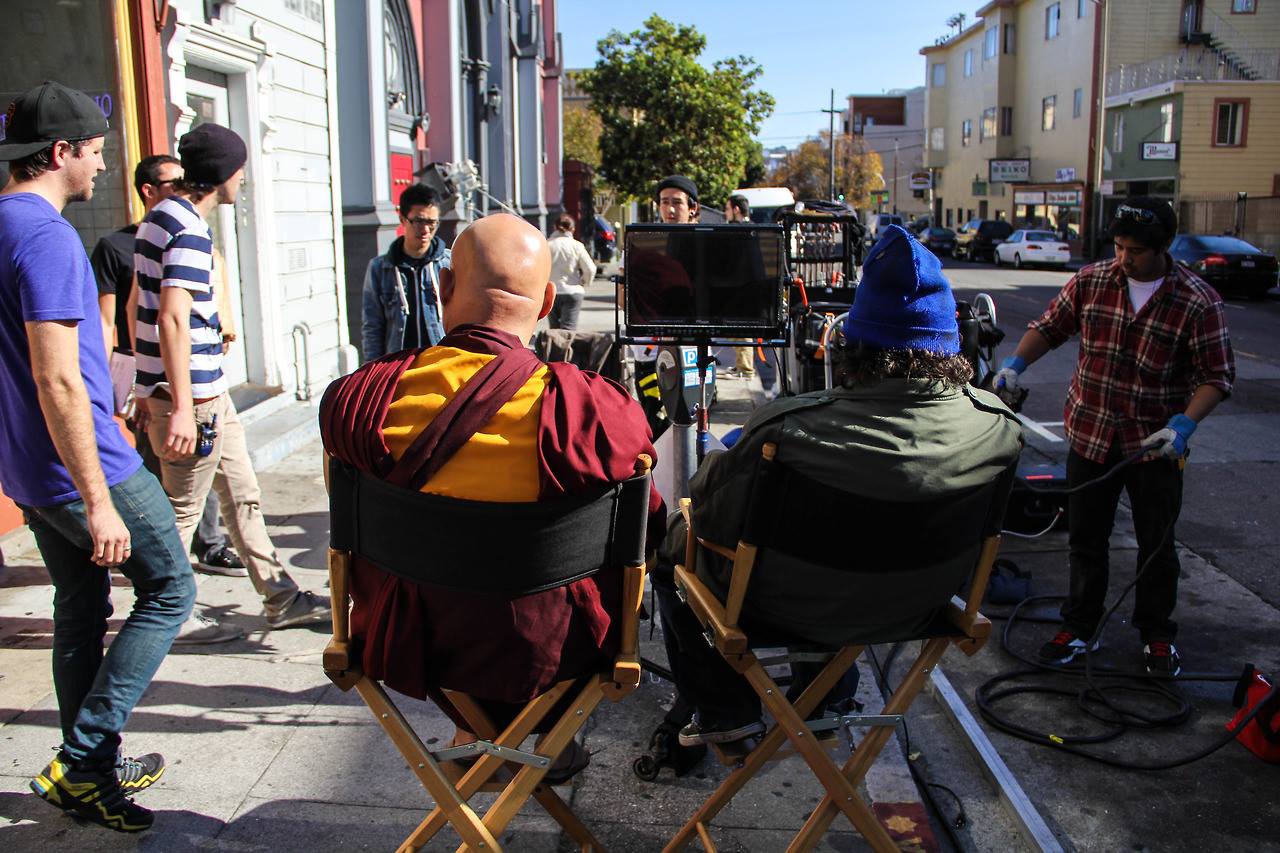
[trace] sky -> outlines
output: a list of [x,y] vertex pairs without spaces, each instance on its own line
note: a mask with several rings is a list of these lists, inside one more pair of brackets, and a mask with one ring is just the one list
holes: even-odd
[[700,60],[709,67],[715,60],[743,54],[754,59],[764,70],[756,86],[776,98],[774,113],[763,122],[758,138],[766,149],[781,145],[792,147],[828,128],[828,116],[821,111],[829,106],[831,89],[835,88],[836,108],[841,109],[848,94],[877,94],[890,89],[911,88],[925,83],[925,62],[918,50],[949,32],[945,21],[957,12],[965,12],[971,25],[981,3],[958,0],[911,0],[899,3],[867,0],[614,0],[556,0],[566,68],[590,67],[597,61],[596,43],[611,30],[636,31],[653,12],[675,23],[692,25],[708,39]]

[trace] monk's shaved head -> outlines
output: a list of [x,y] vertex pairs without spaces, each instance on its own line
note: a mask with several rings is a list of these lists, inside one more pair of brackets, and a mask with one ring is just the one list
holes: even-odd
[[538,320],[549,310],[548,291],[551,266],[550,250],[544,237],[535,227],[522,219],[508,214],[497,214],[481,219],[464,230],[457,238],[452,248],[452,273],[444,280],[445,322],[448,329],[464,324],[480,324],[512,332],[523,338],[530,336]]

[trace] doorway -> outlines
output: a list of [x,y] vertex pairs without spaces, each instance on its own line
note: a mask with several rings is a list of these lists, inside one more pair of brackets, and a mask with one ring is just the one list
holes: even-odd
[[[227,300],[219,305],[228,305],[238,336],[224,357],[223,370],[229,387],[234,388],[248,381],[246,346],[249,331],[245,328],[241,284],[241,256],[237,225],[247,215],[250,184],[246,181],[234,205],[219,205],[208,219],[215,253],[221,257],[221,281],[215,274],[214,285],[215,297],[220,287],[226,289]],[[233,127],[230,118],[227,75],[192,65],[187,65],[187,104],[194,114],[192,128],[209,121],[235,130],[245,137],[242,129]]]

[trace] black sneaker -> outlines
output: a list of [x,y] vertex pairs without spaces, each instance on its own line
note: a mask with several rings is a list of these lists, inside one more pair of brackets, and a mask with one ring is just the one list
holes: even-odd
[[133,757],[119,757],[115,766],[116,775],[122,789],[129,795],[148,788],[160,779],[166,769],[163,757],[156,752]]
[[76,770],[58,756],[38,775],[30,782],[30,788],[38,796],[53,805],[86,820],[116,831],[132,833],[144,831],[152,826],[154,817],[151,811],[137,805],[127,797],[113,768],[105,770]]
[[678,736],[679,745],[687,747],[701,745],[730,743],[763,733],[765,728],[762,722],[758,720],[743,725],[722,727],[709,724],[705,725],[696,719],[682,727]]
[[229,545],[223,545],[209,551],[193,565],[196,571],[208,574],[235,577],[247,577],[248,573],[245,565],[237,553]]
[[274,615],[268,615],[267,622],[272,629],[280,629],[326,622],[331,620],[330,598],[306,591],[301,591],[286,609]]
[[1172,643],[1163,641],[1154,641],[1144,646],[1144,654],[1147,673],[1171,677],[1179,675],[1181,671],[1181,660],[1176,648]]
[[1071,631],[1063,629],[1059,631],[1052,640],[1044,644],[1039,651],[1039,661],[1050,664],[1064,665],[1070,662],[1078,655],[1088,651],[1095,651],[1100,647],[1100,642],[1094,642],[1092,646],[1088,646],[1087,641],[1079,637]]

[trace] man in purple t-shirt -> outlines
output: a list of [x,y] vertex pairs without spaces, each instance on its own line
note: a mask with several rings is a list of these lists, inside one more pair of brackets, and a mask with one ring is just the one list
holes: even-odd
[[[102,155],[107,122],[93,100],[81,92],[48,82],[25,93],[11,105],[0,160],[9,161],[10,181],[0,194],[0,400],[0,486],[23,509],[55,588],[53,671],[63,738],[57,757],[30,783],[33,791],[51,804],[116,831],[138,832],[152,825],[153,815],[128,796],[151,785],[165,769],[158,753],[127,759],[119,755],[122,727],[163,660],[194,602],[195,583],[168,498],[113,422],[113,398],[92,271],[78,234],[60,213],[67,203],[91,198],[97,173],[105,170]],[[134,584],[135,603],[106,655],[102,646],[111,610],[109,569],[115,567]]]

